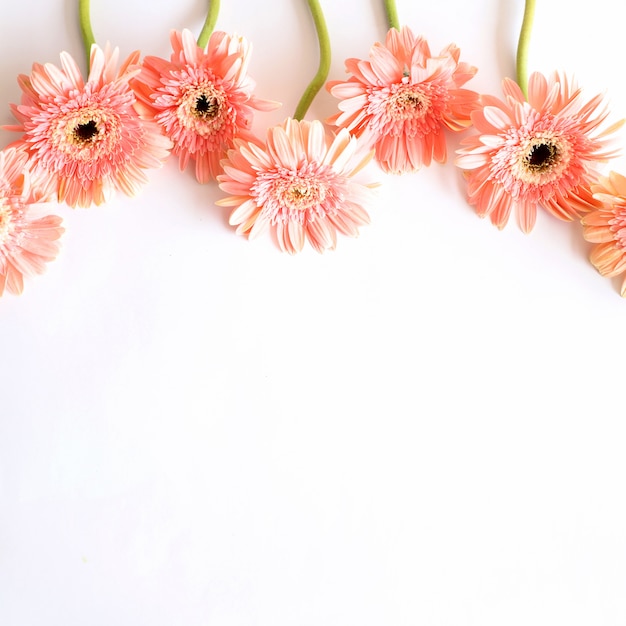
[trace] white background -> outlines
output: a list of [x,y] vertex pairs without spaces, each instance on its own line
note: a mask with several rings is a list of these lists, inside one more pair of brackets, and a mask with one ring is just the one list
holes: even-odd
[[[28,281],[24,294],[0,299],[0,625],[5,626],[381,626],[624,625],[626,621],[625,383],[626,309],[616,282],[602,277],[591,267],[579,225],[559,222],[542,213],[532,234],[522,235],[513,222],[501,233],[466,205],[462,178],[451,162],[401,177],[385,176],[373,165],[366,174],[381,183],[371,222],[356,240],[341,237],[336,251],[319,255],[309,248],[295,258],[281,254],[267,236],[251,243],[236,235],[215,200],[224,196],[215,184],[200,186],[171,159],[136,199],[118,196],[109,205],[85,210],[52,207],[66,220],[62,252],[45,275]],[[615,119],[626,115],[622,23],[613,0],[538,2],[530,69],[574,73],[590,97],[606,90]],[[316,35],[304,0],[223,0],[217,28],[239,33],[254,42],[251,69],[259,96],[283,101],[283,109],[255,117],[258,132],[290,115],[317,66]],[[501,78],[511,75],[523,5],[520,0],[448,0],[433,3],[397,1],[400,20],[427,37],[434,52],[454,41],[480,72],[467,86],[498,95]],[[33,61],[58,63],[61,49],[83,60],[74,0],[6,2],[0,24],[2,123],[12,123],[8,103],[20,100],[16,74],[29,72]],[[204,1],[93,1],[92,18],[97,40],[167,57],[170,28],[200,30],[206,8]],[[323,2],[333,45],[331,79],[343,78],[345,57],[362,57],[387,31],[381,0]],[[307,115],[323,119],[335,112],[336,100],[322,91]],[[16,136],[2,130],[2,147]],[[626,159],[612,165],[626,175]],[[452,154],[460,138],[448,138]]]

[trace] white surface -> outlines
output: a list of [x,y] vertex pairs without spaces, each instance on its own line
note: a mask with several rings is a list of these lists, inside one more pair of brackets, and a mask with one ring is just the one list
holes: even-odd
[[[383,184],[369,225],[358,240],[341,238],[336,252],[283,256],[266,237],[251,243],[235,235],[214,200],[224,195],[215,185],[199,186],[171,160],[135,200],[119,196],[106,207],[73,211],[59,206],[67,228],[61,254],[45,275],[29,281],[22,297],[4,296],[0,302],[0,618],[1,626],[170,626],[405,626],[621,625],[626,624],[626,467],[623,393],[626,307],[613,282],[599,276],[586,259],[589,251],[577,225],[561,223],[541,214],[532,235],[523,236],[512,222],[503,233],[477,218],[465,201],[461,176],[451,163],[395,179],[370,170]],[[574,72],[590,94],[606,90],[617,118],[626,115],[626,90],[622,72],[623,28],[612,0],[588,2],[538,2],[530,68]],[[254,43],[252,67],[259,96],[284,101],[283,110],[255,117],[258,132],[290,115],[317,65],[317,43],[305,2],[223,1],[218,27],[244,35]],[[438,50],[454,40],[480,73],[467,87],[498,94],[501,77],[511,74],[523,2],[449,0],[436,3],[398,2],[399,17]],[[12,2],[2,9],[2,123],[11,123],[8,104],[19,99],[16,74],[29,72],[32,62],[57,61],[62,48],[82,59],[73,2],[43,0],[38,3]],[[188,27],[198,33],[206,6],[194,0],[142,2],[92,2],[94,31],[101,44],[108,39],[127,52],[169,55],[168,29]],[[363,57],[386,30],[381,2],[323,2],[335,52],[330,78],[342,78],[344,57]],[[324,91],[308,114],[322,119],[335,112],[336,101]],[[612,166],[626,174],[623,158]],[[3,130],[2,146],[15,137]]]

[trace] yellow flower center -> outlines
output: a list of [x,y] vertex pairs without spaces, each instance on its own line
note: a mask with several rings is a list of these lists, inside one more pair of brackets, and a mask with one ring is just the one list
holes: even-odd
[[308,178],[294,175],[292,177],[279,181],[276,186],[275,191],[276,196],[279,202],[291,210],[304,211],[313,206],[320,204],[324,199],[326,194],[326,190],[324,185]]
[[0,246],[7,240],[14,230],[14,223],[12,219],[12,212],[10,207],[0,198]]
[[430,98],[427,93],[416,85],[404,85],[390,97],[387,106],[387,112],[390,117],[396,120],[405,120],[423,116],[429,109],[431,102]]
[[285,224],[291,221],[301,224],[336,213],[344,197],[343,180],[328,166],[312,161],[303,163],[296,169],[282,167],[259,173],[251,189],[251,194],[259,207],[263,207],[265,213],[273,224],[280,222]]

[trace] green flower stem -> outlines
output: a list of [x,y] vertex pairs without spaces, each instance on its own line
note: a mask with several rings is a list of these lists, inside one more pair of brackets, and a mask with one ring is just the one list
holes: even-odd
[[90,0],[79,0],[79,18],[81,35],[87,59],[87,67],[89,72],[91,48],[95,42],[95,38],[92,30],[90,18]]
[[387,21],[389,29],[393,28],[399,31],[400,27],[399,22],[395,0],[384,0],[384,4]]
[[519,38],[517,52],[516,64],[517,82],[525,96],[527,98],[528,76],[528,72],[527,65],[531,31],[534,18],[535,6],[535,0],[525,0],[525,7],[522,25]]
[[306,114],[313,100],[326,81],[330,69],[331,55],[330,40],[325,20],[318,0],[307,0],[315,25],[319,42],[320,56],[318,71],[304,92],[297,106],[294,116],[295,120],[302,120]]
[[217,21],[220,8],[220,0],[211,0],[209,3],[209,9],[202,29],[198,37],[197,42],[199,47],[205,48],[213,31]]

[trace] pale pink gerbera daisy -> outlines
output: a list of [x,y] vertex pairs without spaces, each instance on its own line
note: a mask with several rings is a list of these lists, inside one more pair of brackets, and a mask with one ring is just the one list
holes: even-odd
[[570,221],[599,206],[592,196],[590,186],[597,176],[597,164],[617,154],[608,145],[607,137],[620,126],[622,121],[604,130],[599,129],[609,114],[606,108],[600,109],[603,96],[597,95],[589,101],[583,99],[580,89],[556,72],[548,79],[539,73],[533,73],[529,79],[527,100],[515,81],[508,79],[503,80],[504,101],[491,96],[482,96],[482,107],[471,115],[477,133],[463,140],[456,163],[466,174],[468,181],[468,198],[480,217],[488,216],[499,229],[507,224],[511,211],[515,208],[519,227],[526,233],[531,231],[536,221],[537,207],[541,206],[557,218]]
[[274,231],[281,249],[292,254],[301,251],[306,238],[317,252],[335,248],[337,231],[352,237],[357,236],[359,227],[370,222],[363,204],[371,200],[372,186],[357,182],[352,177],[371,160],[372,152],[365,154],[357,146],[357,139],[344,129],[335,136],[328,135],[320,121],[299,121],[289,118],[281,125],[268,129],[266,146],[238,140],[223,162],[224,174],[218,177],[221,190],[234,195],[217,202],[222,206],[235,207],[230,217],[231,225],[237,226],[237,233],[256,237],[270,227]]
[[[600,177],[598,184],[592,186],[594,197],[602,204],[599,208],[583,216],[582,221],[584,238],[588,241],[596,244],[590,256],[591,262],[603,276],[615,277],[626,273],[626,177],[615,172],[611,172],[608,177]],[[620,291],[622,296],[626,298],[626,276],[624,276]]]
[[142,120],[135,107],[136,98],[128,83],[137,70],[138,52],[132,53],[117,73],[118,51],[92,45],[89,76],[85,83],[76,63],[68,53],[61,53],[61,68],[48,64],[34,64],[30,76],[20,75],[18,81],[23,91],[21,105],[11,105],[14,115],[21,124],[7,128],[24,133],[22,138],[13,144],[24,147],[29,153],[32,167],[45,175],[46,182],[55,188],[58,200],[73,207],[104,203],[116,189],[133,196],[147,179],[144,169],[162,165],[172,145],[154,122]]
[[255,138],[250,132],[254,110],[271,110],[279,107],[278,103],[260,99],[252,94],[255,84],[247,74],[251,47],[245,39],[218,31],[213,32],[205,48],[200,48],[189,30],[171,32],[171,39],[173,50],[170,61],[150,55],[144,59],[142,73],[131,83],[147,115],[157,121],[174,143],[174,153],[178,155],[181,170],[186,168],[190,158],[195,160],[195,174],[198,181],[204,183],[215,178],[221,171],[220,162],[236,136],[251,142]]
[[5,290],[15,294],[22,293],[24,276],[44,273],[46,262],[52,261],[58,253],[58,240],[64,231],[61,218],[53,215],[38,216],[37,204],[41,199],[38,194],[38,187],[32,187],[27,166],[28,156],[25,151],[12,148],[8,148],[0,152],[0,297]]
[[327,86],[331,94],[340,99],[339,112],[328,121],[342,128],[346,128],[376,149],[376,159],[384,171],[396,174],[413,171],[430,164],[432,159],[443,164],[448,156],[444,129],[459,131],[470,125],[470,112],[478,105],[478,93],[461,88],[477,71],[475,67],[459,62],[460,50],[452,43],[437,56],[432,56],[425,38],[415,36],[406,25],[399,31],[394,28],[389,30],[384,44],[376,43],[371,49],[368,61],[351,58],[346,60],[346,71],[353,75],[346,81],[330,81]]

